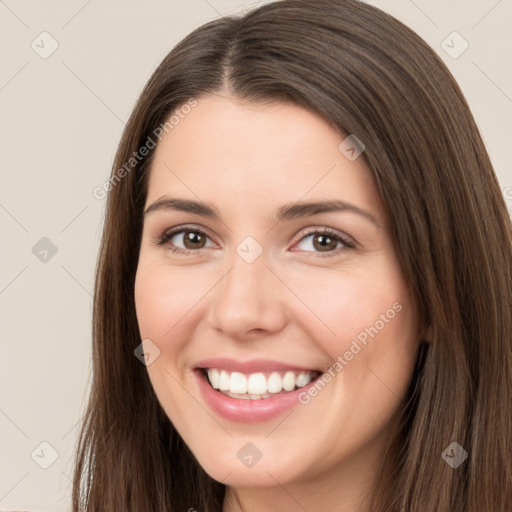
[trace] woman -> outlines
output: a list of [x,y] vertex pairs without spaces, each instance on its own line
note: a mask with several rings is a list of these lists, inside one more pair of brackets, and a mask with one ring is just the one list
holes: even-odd
[[354,0],[282,0],[237,17],[221,18],[198,28],[174,48],[150,78],[124,131],[109,184],[106,218],[96,277],[93,350],[94,380],[77,452],[72,510],[201,511],[317,511],[504,512],[512,507],[512,424],[509,417],[512,393],[512,228],[500,188],[467,103],[444,64],[416,34],[382,11]]

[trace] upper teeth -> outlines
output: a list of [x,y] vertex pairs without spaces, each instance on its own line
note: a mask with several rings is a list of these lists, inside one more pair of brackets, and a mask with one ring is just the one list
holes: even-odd
[[269,373],[268,378],[261,372],[247,375],[237,372],[228,372],[225,370],[210,368],[207,371],[208,378],[213,388],[232,393],[241,394],[259,395],[267,393],[278,393],[283,390],[288,391],[292,391],[296,386],[299,388],[308,384],[314,377],[317,372],[313,371],[304,371],[298,372],[290,371],[286,371],[283,376],[278,372]]

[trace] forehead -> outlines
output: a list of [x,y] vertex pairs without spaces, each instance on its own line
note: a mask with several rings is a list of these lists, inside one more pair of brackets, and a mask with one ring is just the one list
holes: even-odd
[[164,194],[211,201],[217,204],[248,209],[252,204],[262,208],[292,201],[320,199],[341,199],[372,207],[376,215],[383,215],[383,209],[370,171],[362,157],[350,162],[339,150],[339,145],[348,135],[337,131],[315,113],[291,102],[276,102],[261,104],[242,102],[229,97],[209,94],[198,98],[197,104],[166,133],[158,144],[150,172],[147,204]]

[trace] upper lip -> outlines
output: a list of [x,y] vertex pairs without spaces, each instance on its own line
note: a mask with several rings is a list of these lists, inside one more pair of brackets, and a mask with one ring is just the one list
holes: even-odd
[[232,372],[238,372],[247,374],[259,372],[272,371],[321,371],[314,368],[272,360],[262,359],[254,359],[246,361],[237,360],[230,358],[218,357],[220,358],[212,358],[199,361],[196,365],[196,368],[201,369],[211,368],[222,369]]

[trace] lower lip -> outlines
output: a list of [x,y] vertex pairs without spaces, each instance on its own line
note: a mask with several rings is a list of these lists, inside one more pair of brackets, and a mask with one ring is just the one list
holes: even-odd
[[201,370],[197,370],[193,371],[196,375],[200,389],[206,401],[214,412],[223,417],[231,421],[248,423],[260,422],[268,420],[278,416],[294,406],[300,403],[298,399],[299,394],[308,390],[308,388],[314,385],[318,377],[305,386],[294,391],[286,393],[279,394],[274,397],[256,400],[248,399],[237,399],[223,394],[212,387]]

